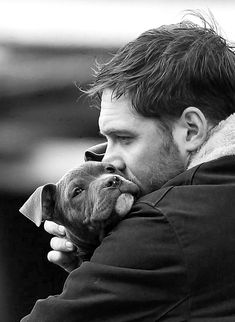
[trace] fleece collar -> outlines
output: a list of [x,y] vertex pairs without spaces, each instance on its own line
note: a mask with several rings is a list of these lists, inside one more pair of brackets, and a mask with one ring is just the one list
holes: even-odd
[[193,156],[189,165],[188,169],[189,169],[199,164],[217,159],[224,156],[235,155],[235,112],[226,119],[222,121],[215,127],[211,131],[206,141],[200,148]]

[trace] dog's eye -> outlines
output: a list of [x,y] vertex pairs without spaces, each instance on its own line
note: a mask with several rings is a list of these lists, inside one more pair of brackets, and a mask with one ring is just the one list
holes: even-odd
[[73,189],[72,197],[74,197],[80,194],[83,190],[82,188],[77,187]]
[[111,165],[109,165],[106,167],[106,171],[109,173],[115,173],[116,169]]

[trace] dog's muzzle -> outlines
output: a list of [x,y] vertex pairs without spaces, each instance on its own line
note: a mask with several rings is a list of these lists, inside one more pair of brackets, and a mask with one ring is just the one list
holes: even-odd
[[118,188],[120,185],[122,181],[121,178],[115,175],[116,176],[112,176],[112,177],[107,179],[106,186],[109,187]]

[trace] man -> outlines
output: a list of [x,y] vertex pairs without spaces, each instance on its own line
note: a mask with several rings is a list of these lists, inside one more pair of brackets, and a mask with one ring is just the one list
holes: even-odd
[[[65,239],[56,237],[50,242],[53,249],[48,259],[71,271],[61,294],[37,302],[31,313],[22,321],[110,321],[114,322],[129,321],[196,321],[205,322],[214,321],[227,322],[235,320],[235,166],[235,102],[235,55],[232,48],[204,21],[203,28],[188,22],[163,27],[145,32],[118,52],[109,63],[102,65],[88,94],[101,96],[101,107],[99,121],[100,133],[108,140],[103,160],[113,164],[140,187],[142,195],[126,218],[102,241],[89,262],[85,262],[78,268]],[[63,236],[63,228],[48,222],[44,229],[58,236]],[[91,152],[89,157],[99,160],[102,156]]]

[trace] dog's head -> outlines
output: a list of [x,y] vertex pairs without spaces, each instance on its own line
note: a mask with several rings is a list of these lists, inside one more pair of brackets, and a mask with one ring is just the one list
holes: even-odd
[[68,237],[77,245],[84,243],[93,244],[97,243],[97,239],[100,239],[106,226],[111,225],[119,220],[129,212],[131,208],[135,198],[138,194],[138,188],[136,184],[124,178],[120,172],[110,164],[98,162],[89,161],[74,169],[65,174],[57,184],[47,184],[37,189],[26,202],[20,210],[26,216],[39,226],[43,220],[51,220],[66,227]]

